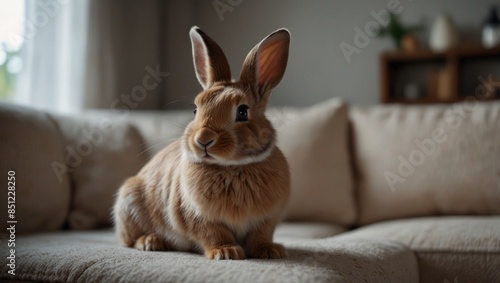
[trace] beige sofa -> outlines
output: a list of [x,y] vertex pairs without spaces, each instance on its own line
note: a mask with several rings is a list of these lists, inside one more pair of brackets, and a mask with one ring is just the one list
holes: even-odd
[[275,232],[275,241],[283,243],[288,249],[288,259],[277,260],[210,261],[200,255],[176,252],[142,252],[119,246],[110,227],[110,210],[117,187],[126,177],[134,174],[155,152],[180,135],[192,115],[191,111],[136,112],[127,109],[92,111],[67,117],[10,105],[0,105],[0,170],[5,188],[9,172],[14,172],[15,206],[14,219],[8,219],[6,187],[0,195],[2,236],[0,247],[2,263],[0,280],[22,282],[345,282],[499,282],[500,275],[500,102],[458,104],[446,106],[401,106],[349,107],[343,102],[334,99],[305,109],[277,108],[269,110],[269,116],[277,129],[279,144],[290,163],[293,191],[286,220]]

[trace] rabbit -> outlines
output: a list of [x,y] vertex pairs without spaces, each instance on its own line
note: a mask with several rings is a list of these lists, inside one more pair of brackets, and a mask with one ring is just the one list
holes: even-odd
[[168,145],[150,160],[137,175],[126,180],[119,189],[113,213],[117,236],[123,245],[145,251],[182,251],[202,253],[209,259],[220,260],[238,260],[248,258],[277,259],[286,257],[286,249],[281,245],[273,242],[274,231],[284,215],[290,194],[290,176],[288,164],[283,154],[277,146],[275,130],[264,114],[272,89],[281,81],[287,65],[290,37],[288,30],[280,29],[267,36],[249,52],[244,62],[239,80],[232,80],[229,64],[222,50],[216,42],[196,26],[189,30],[196,76],[203,89],[195,98],[194,120],[187,126],[182,138]]

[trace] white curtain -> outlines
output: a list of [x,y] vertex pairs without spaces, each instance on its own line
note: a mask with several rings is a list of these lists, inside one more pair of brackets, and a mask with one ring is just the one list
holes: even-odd
[[[89,1],[41,1],[31,0],[26,2],[25,41],[22,54],[23,60],[23,69],[18,78],[18,92],[15,98],[19,103],[46,110],[61,112],[74,112],[83,108],[84,100],[84,88],[87,57],[86,51],[88,42],[89,30]],[[52,5],[44,5],[48,3]]]
[[[50,0],[44,1],[26,0],[26,23],[25,44],[23,48],[23,69],[19,75],[17,93],[15,99],[19,103],[45,110],[66,113],[74,113],[86,108],[110,108],[115,100],[128,93],[136,86],[141,84],[148,68],[155,69],[164,64],[161,60],[161,39],[163,25],[161,13],[161,0],[139,1],[104,0]],[[162,108],[164,84],[149,92],[147,98],[136,109],[149,109]]]

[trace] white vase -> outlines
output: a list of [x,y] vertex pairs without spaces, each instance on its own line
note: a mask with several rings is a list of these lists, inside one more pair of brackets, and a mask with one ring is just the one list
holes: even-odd
[[482,38],[483,43],[484,47],[490,48],[495,47],[495,46],[500,44],[500,26],[494,26],[491,25],[483,27]]
[[458,31],[452,20],[448,15],[444,14],[440,14],[436,19],[431,29],[430,34],[429,45],[432,50],[437,52],[444,51],[450,48],[458,45],[459,41]]

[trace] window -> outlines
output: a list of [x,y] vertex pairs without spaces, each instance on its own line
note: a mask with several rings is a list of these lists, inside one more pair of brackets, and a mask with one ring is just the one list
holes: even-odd
[[24,41],[24,26],[25,4],[23,0],[1,0],[0,5],[0,89],[0,100],[12,100],[15,93],[16,82],[17,76],[21,70],[22,66],[22,60],[20,54]]

